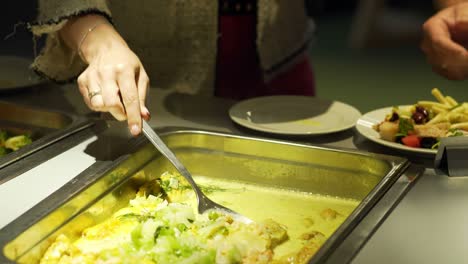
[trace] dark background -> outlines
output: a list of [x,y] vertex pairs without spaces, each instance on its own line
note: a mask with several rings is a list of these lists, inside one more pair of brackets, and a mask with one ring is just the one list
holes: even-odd
[[[3,5],[3,13],[0,17],[0,54],[19,55],[33,57],[32,38],[28,31],[25,23],[31,22],[35,19],[37,6],[37,1],[31,0],[22,0],[18,1],[4,1]],[[355,0],[306,0],[306,4],[308,8],[308,13],[319,21],[324,18],[336,16],[336,15],[349,16],[353,14],[359,1]],[[385,1],[387,6],[407,11],[411,10],[418,14],[422,12],[431,13],[432,9],[431,1],[423,0],[414,0],[410,1],[398,0]],[[346,26],[340,29],[344,35],[349,30]],[[16,24],[16,33],[13,33],[15,29]]]
[[[308,12],[317,24],[316,38],[310,50],[310,55],[315,74],[318,96],[344,102],[355,106],[364,113],[377,108],[400,104],[412,104],[419,100],[434,100],[429,91],[436,86],[444,93],[460,101],[468,101],[467,81],[449,81],[432,72],[419,48],[421,33],[421,26],[426,19],[436,12],[430,0],[372,0],[381,3],[385,6],[373,14],[374,18],[357,27],[355,21],[364,17],[359,14],[360,6],[370,0],[307,0]],[[33,57],[33,44],[32,37],[24,23],[34,21],[37,1],[29,0],[2,3],[3,13],[0,17],[0,55],[11,55]],[[368,33],[358,45],[351,40],[355,33],[368,29]],[[11,35],[15,24],[18,24],[16,33]]]
[[[18,1],[2,1],[2,13],[0,17],[0,55],[13,55],[29,57],[33,57],[33,47],[32,36],[29,32],[25,23],[31,22],[36,18],[37,0],[20,0]],[[15,24],[16,26],[16,34],[15,31]]]

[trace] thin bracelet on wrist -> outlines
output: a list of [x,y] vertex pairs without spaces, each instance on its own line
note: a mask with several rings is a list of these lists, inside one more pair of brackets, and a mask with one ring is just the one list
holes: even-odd
[[77,49],[78,54],[84,62],[84,60],[85,60],[81,50],[81,47],[83,43],[89,34],[91,32],[97,28],[98,27],[102,25],[109,24],[109,22],[101,22],[97,23],[88,29],[87,30],[81,39],[78,46],[78,51]]

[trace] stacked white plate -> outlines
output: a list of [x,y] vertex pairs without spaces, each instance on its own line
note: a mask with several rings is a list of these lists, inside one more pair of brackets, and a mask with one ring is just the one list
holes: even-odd
[[357,109],[347,104],[337,101],[333,101],[305,96],[264,96],[242,101],[236,104],[230,109],[229,114],[232,120],[239,125],[255,130],[269,133],[287,135],[318,135],[332,133],[342,131],[350,128],[355,125],[361,114]]

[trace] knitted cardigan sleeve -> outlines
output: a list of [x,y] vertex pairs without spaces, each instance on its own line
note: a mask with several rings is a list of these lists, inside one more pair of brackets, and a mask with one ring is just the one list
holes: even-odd
[[111,13],[105,0],[39,0],[37,20],[29,26],[35,38],[45,36],[45,45],[36,57],[31,67],[39,74],[57,82],[63,82],[73,80],[83,71],[86,66],[77,53],[68,47],[59,36],[58,32],[67,22],[72,17],[88,14],[100,14],[111,20]]

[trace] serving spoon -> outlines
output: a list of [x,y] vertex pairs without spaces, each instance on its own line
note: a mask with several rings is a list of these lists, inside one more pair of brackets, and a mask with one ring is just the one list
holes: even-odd
[[198,212],[201,214],[209,210],[220,210],[225,213],[229,214],[236,220],[240,221],[244,223],[252,223],[252,220],[238,213],[233,210],[219,204],[213,201],[206,196],[201,190],[193,179],[192,175],[187,169],[179,160],[175,155],[167,146],[145,120],[142,119],[142,129],[143,133],[147,138],[174,166],[178,171],[189,183],[192,187],[195,192],[197,198],[198,206]]

